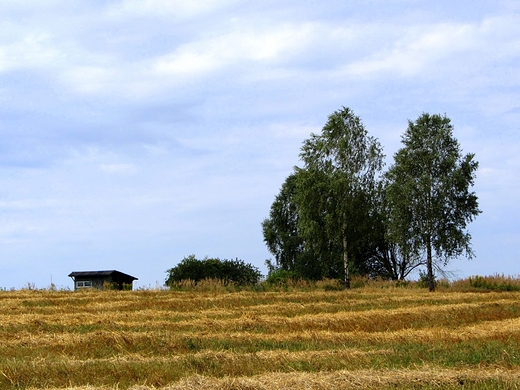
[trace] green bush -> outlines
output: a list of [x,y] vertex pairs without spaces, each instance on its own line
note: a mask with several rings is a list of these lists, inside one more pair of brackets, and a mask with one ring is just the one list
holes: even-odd
[[265,283],[270,286],[286,286],[300,279],[296,272],[280,269],[272,269],[269,273]]
[[194,285],[203,280],[217,280],[224,285],[232,284],[240,286],[245,285],[250,285],[258,283],[262,275],[256,267],[239,259],[231,260],[215,258],[206,258],[202,260],[196,259],[195,255],[186,256],[177,266],[166,271],[168,275],[165,282],[166,286],[173,287],[180,283],[189,282]]

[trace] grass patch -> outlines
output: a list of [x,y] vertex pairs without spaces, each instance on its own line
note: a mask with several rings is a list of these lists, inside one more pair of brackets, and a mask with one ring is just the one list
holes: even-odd
[[79,292],[31,290],[0,292],[0,388],[29,389],[106,389],[187,388],[255,389],[260,388],[331,388],[509,388],[517,382],[520,363],[520,291],[477,287],[468,280],[443,287],[433,294],[412,285],[400,286],[383,281],[363,281],[358,288],[348,291],[331,288],[331,282],[245,290],[198,289],[177,291],[100,291]]

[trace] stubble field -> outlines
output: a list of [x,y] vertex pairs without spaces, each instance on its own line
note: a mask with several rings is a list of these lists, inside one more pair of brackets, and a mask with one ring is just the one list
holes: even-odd
[[190,389],[268,389],[463,388],[520,388],[520,292],[465,292],[443,291],[432,293],[417,288],[361,288],[348,291],[330,291],[314,288],[283,291],[186,291],[70,292],[30,291],[0,292],[0,389]]

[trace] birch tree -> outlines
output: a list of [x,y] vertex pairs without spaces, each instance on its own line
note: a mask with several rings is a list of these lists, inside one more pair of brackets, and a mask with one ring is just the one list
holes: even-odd
[[341,241],[345,288],[350,288],[350,257],[362,230],[363,220],[362,216],[365,211],[366,200],[370,198],[370,194],[375,190],[377,177],[383,166],[383,157],[382,148],[377,140],[369,135],[359,117],[355,115],[351,109],[344,107],[329,116],[321,134],[311,134],[311,138],[305,141],[299,155],[305,166],[300,170],[298,189],[299,203],[299,225],[303,234],[308,236],[321,230],[328,232],[330,237],[340,237]]
[[472,153],[463,155],[458,142],[453,135],[453,127],[449,118],[439,115],[431,115],[424,113],[414,122],[409,121],[408,128],[402,138],[403,147],[394,155],[395,161],[387,173],[388,184],[387,191],[387,198],[389,202],[389,234],[393,242],[397,243],[403,252],[412,256],[425,255],[429,290],[433,291],[435,287],[433,265],[446,265],[449,260],[464,254],[470,258],[474,255],[471,246],[471,236],[467,230],[467,225],[480,213],[476,194],[470,190],[473,185],[478,164]]

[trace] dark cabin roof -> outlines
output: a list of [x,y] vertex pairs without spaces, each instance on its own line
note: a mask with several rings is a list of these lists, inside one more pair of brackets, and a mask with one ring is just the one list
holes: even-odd
[[103,271],[78,271],[72,272],[67,276],[72,277],[97,277],[108,276],[123,277],[128,278],[134,280],[138,280],[138,278],[132,276],[121,272],[116,270],[105,270]]

